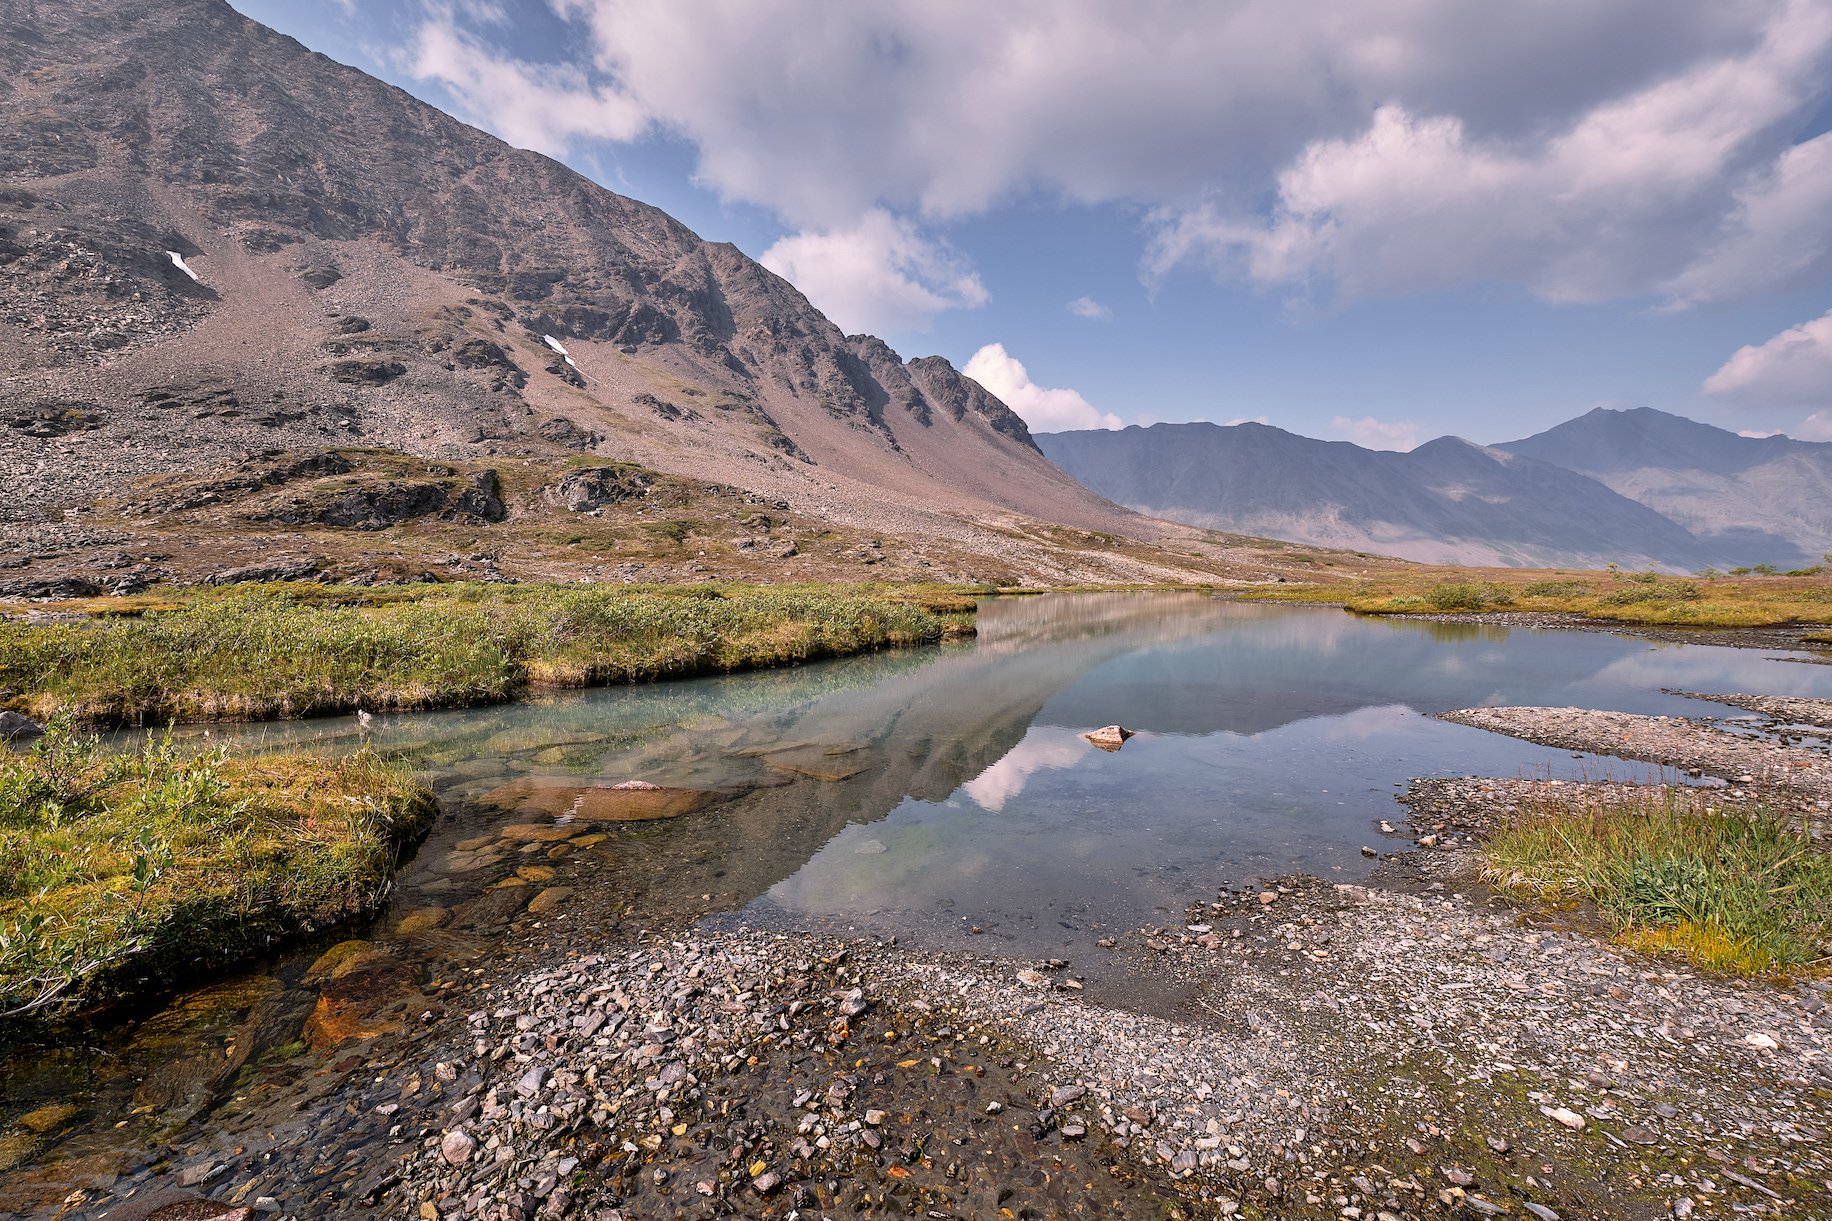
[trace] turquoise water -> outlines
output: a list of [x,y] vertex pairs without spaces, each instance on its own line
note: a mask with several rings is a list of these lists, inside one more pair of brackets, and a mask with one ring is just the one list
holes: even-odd
[[[977,925],[988,939],[974,945],[1044,956],[1087,941],[1088,930],[1156,923],[1220,888],[1296,871],[1354,880],[1370,870],[1361,847],[1402,848],[1376,831],[1380,819],[1403,820],[1393,796],[1410,776],[1468,775],[1648,779],[1650,766],[1552,750],[1431,718],[1432,712],[1484,704],[1574,706],[1690,716],[1738,713],[1662,692],[1664,688],[1832,695],[1832,667],[1795,664],[1752,650],[1656,643],[1606,634],[1360,618],[1332,609],[1239,604],[1193,594],[1063,594],[987,601],[977,641],[933,650],[858,658],[775,673],[576,694],[508,708],[377,720],[370,740],[418,758],[451,802],[470,802],[512,779],[573,787],[640,781],[718,792],[718,806],[642,832],[643,856],[681,888],[716,896],[711,907],[749,919],[951,939]],[[253,731],[264,738],[349,738],[347,721]],[[1137,734],[1115,752],[1094,748],[1082,734],[1115,722]]]

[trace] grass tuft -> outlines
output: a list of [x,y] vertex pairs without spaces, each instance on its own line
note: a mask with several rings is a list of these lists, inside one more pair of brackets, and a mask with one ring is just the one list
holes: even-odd
[[220,749],[188,748],[166,737],[129,754],[110,753],[97,738],[75,734],[66,721],[54,723],[29,752],[0,755],[0,1017],[56,1016],[150,990],[242,960],[288,937],[368,914],[380,906],[401,853],[430,823],[436,809],[432,794],[403,767],[366,752],[336,760],[307,755],[235,757]]
[[1707,793],[1674,788],[1655,788],[1610,800],[1578,792],[1531,803],[1487,842],[1484,877],[1505,890],[1551,903],[1592,902],[1614,922],[1622,943],[1647,952],[1678,954],[1704,968],[1747,976],[1814,968],[1832,956],[1832,856],[1792,820],[1766,809],[1715,810]]

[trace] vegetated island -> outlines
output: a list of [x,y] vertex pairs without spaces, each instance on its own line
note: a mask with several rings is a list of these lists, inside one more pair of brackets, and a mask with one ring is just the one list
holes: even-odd
[[971,635],[975,602],[965,591],[936,586],[598,586],[455,584],[368,588],[291,582],[148,594],[83,604],[92,612],[70,622],[23,618],[0,623],[0,706],[38,718],[65,711],[83,723],[115,726],[449,708],[505,702],[533,686],[583,687],[757,669]]

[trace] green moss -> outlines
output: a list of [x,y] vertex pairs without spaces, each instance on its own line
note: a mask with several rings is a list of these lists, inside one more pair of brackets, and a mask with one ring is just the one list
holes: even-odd
[[402,767],[366,753],[335,760],[306,755],[231,757],[220,749],[187,749],[168,739],[119,756],[56,722],[30,752],[0,757],[0,1016],[53,1015],[167,987],[181,979],[237,962],[291,936],[369,914],[382,903],[400,853],[428,827],[436,809],[432,794]]

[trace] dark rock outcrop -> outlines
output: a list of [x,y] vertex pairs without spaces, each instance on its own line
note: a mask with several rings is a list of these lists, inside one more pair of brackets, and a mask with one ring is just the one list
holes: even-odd
[[598,467],[571,471],[546,491],[548,495],[570,511],[584,512],[646,495],[652,484],[650,476],[644,471],[626,467]]

